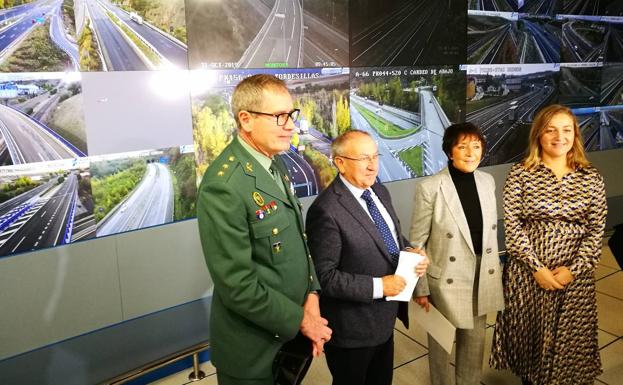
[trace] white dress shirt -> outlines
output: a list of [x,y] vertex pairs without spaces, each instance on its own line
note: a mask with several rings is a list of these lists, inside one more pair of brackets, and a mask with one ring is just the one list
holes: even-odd
[[[372,198],[383,218],[387,224],[391,232],[393,238],[398,248],[399,248],[399,243],[398,241],[396,227],[389,213],[378,197],[370,187],[369,189]],[[361,196],[365,190],[357,187],[353,185],[340,174],[339,176],[344,184],[353,195],[373,222],[372,217],[368,210],[367,204]],[[383,285],[381,277],[373,277],[373,299],[379,299],[383,297]]]

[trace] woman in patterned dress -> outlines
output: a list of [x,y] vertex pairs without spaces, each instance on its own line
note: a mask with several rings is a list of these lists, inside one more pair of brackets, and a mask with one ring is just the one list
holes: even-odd
[[546,385],[573,385],[592,384],[601,371],[597,337],[597,316],[594,271],[599,260],[606,215],[606,201],[603,179],[586,158],[577,120],[569,109],[560,105],[552,105],[541,110],[535,118],[530,132],[528,153],[525,159],[511,168],[503,190],[506,244],[509,257],[503,275],[506,309],[498,315],[494,335],[490,365],[499,369],[509,369],[522,378],[523,384]]

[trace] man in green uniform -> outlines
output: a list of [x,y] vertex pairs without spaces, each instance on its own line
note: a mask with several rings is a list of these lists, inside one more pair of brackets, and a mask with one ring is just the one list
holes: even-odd
[[238,126],[238,134],[208,168],[203,178],[198,199],[198,218],[201,241],[208,268],[214,283],[210,322],[211,359],[216,368],[219,384],[270,385],[274,383],[272,369],[274,358],[284,343],[294,338],[299,332],[310,340],[314,355],[321,354],[324,342],[330,340],[331,330],[320,314],[317,291],[320,289],[303,230],[303,221],[299,202],[293,192],[287,171],[278,154],[288,150],[299,111],[294,109],[292,99],[283,81],[273,76],[260,74],[249,77],[238,84],[232,95],[232,111]]

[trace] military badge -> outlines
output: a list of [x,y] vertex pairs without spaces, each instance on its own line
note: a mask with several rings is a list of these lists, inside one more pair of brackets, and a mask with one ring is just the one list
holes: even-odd
[[260,193],[256,191],[255,191],[252,193],[252,197],[254,201],[257,205],[261,207],[264,206],[265,202],[264,199]]

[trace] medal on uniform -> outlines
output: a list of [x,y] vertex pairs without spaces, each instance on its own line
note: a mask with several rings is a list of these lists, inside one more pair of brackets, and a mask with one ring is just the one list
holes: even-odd
[[264,211],[262,210],[256,210],[256,215],[257,219],[262,220],[265,216]]
[[275,253],[279,253],[281,250],[281,242],[276,242],[272,244],[272,248]]
[[257,205],[261,207],[264,206],[265,202],[264,199],[260,193],[256,191],[255,191],[252,193],[252,197],[254,201]]

